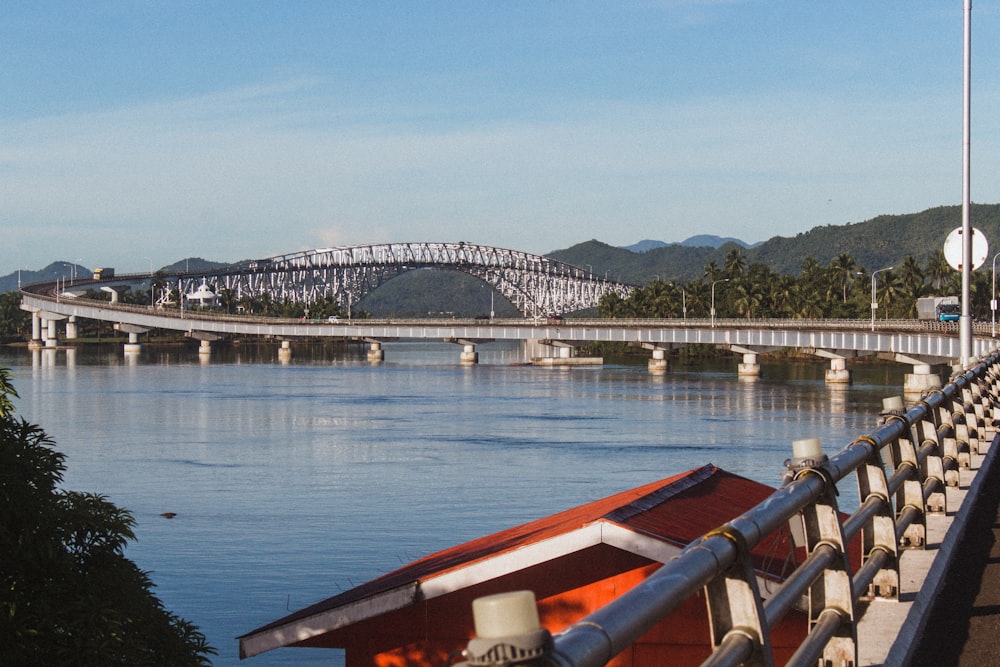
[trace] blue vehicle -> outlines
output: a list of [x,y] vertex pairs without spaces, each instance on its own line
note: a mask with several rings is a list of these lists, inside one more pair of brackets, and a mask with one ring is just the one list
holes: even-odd
[[930,296],[917,299],[917,319],[924,320],[945,322],[958,321],[961,315],[961,307],[957,296]]
[[960,305],[956,303],[941,303],[937,305],[936,311],[937,319],[942,322],[957,321],[960,319],[961,311]]

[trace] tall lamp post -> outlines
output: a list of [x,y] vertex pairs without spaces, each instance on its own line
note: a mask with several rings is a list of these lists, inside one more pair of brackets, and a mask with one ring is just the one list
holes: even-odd
[[1000,252],[994,255],[992,262],[992,272],[991,307],[992,314],[991,337],[996,337],[996,314],[998,305],[996,291],[996,265],[997,257],[1000,257]]
[[154,307],[154,299],[153,270],[152,259],[148,257],[144,257],[149,261],[150,285],[150,309],[152,310]]
[[716,313],[715,304],[715,287],[717,283],[722,282],[729,282],[730,279],[721,279],[713,281],[711,288],[711,307],[710,311],[711,317],[711,327],[715,328],[715,317]]
[[880,272],[892,270],[894,267],[890,266],[882,269],[877,270],[872,273],[871,282],[872,283],[871,290],[871,330],[875,332],[875,323],[876,311],[878,307],[876,296],[876,275]]

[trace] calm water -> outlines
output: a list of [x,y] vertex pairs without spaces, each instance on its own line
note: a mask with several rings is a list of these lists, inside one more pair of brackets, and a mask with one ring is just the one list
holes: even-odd
[[238,663],[235,637],[302,607],[345,590],[433,551],[708,463],[774,485],[794,439],[819,436],[831,452],[874,428],[881,397],[899,393],[906,366],[858,366],[850,389],[830,389],[823,383],[824,363],[764,365],[760,381],[738,381],[736,359],[690,366],[676,364],[666,376],[651,376],[643,364],[550,370],[512,365],[525,355],[515,344],[480,345],[480,365],[462,368],[457,362],[460,346],[403,342],[385,345],[386,362],[373,367],[359,355],[297,349],[292,363],[280,364],[275,348],[221,350],[205,363],[193,348],[151,351],[130,362],[116,349],[35,352],[0,348],[0,364],[14,370],[18,414],[44,427],[68,458],[65,488],[103,493],[136,515],[138,540],[127,554],[151,575],[167,608],[199,625],[219,652],[216,665],[343,664],[339,652],[287,648]]

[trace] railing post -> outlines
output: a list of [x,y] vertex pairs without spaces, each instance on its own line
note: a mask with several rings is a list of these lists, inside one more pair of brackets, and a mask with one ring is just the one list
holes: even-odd
[[[946,450],[934,419],[934,410],[927,405],[923,417],[913,425],[919,447],[921,448],[932,442],[936,449],[936,455],[941,461],[944,484],[953,487],[959,487],[959,478],[957,452]],[[951,439],[951,445],[954,449],[954,439]],[[946,511],[946,507],[941,511]]]
[[727,639],[733,640],[743,638],[752,643],[753,647],[748,657],[742,657],[738,663],[749,667],[772,667],[774,663],[769,633],[763,625],[764,614],[761,596],[759,592],[749,550],[744,537],[728,525],[706,534],[706,538],[716,534],[722,535],[735,542],[739,554],[736,561],[730,568],[711,580],[705,587],[713,649],[719,649]]
[[828,472],[822,467],[804,469],[796,474],[795,479],[808,475],[817,475],[824,479],[825,485],[824,491],[816,502],[805,507],[801,514],[806,542],[807,554],[811,555],[819,546],[833,547],[838,554],[809,588],[809,624],[810,630],[822,623],[821,616],[832,609],[839,617],[839,623],[822,651],[822,662],[831,665],[857,665],[858,659],[852,576],[846,550],[846,543],[835,497],[836,488]]
[[926,540],[926,524],[925,505],[921,475],[921,467],[914,442],[907,436],[908,430],[890,443],[890,450],[896,475],[905,474],[908,467],[911,471],[908,477],[903,480],[896,490],[894,502],[896,525],[901,524],[904,516],[912,513],[916,515],[899,538],[899,546],[906,548],[924,548]]
[[[973,450],[975,431],[969,428],[966,419],[966,409],[962,399],[961,388],[955,384],[955,390],[945,402],[942,412],[947,411],[956,445],[957,455],[960,467],[965,468],[971,467],[971,457]],[[951,381],[957,384],[960,375]]]
[[895,525],[885,469],[883,465],[880,446],[872,439],[862,438],[872,445],[872,453],[865,465],[856,471],[860,503],[864,506],[873,500],[879,503],[880,509],[870,522],[864,525],[861,532],[862,550],[862,565],[874,557],[880,552],[884,552],[887,556],[869,586],[869,597],[898,599],[899,591],[899,565]]

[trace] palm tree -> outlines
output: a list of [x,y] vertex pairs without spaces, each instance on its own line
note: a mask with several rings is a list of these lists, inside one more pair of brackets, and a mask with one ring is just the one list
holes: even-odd
[[735,290],[736,296],[734,301],[735,305],[745,316],[748,320],[752,319],[754,313],[760,306],[763,300],[764,294],[763,290],[759,284],[748,281],[739,281],[735,286]]
[[884,317],[888,318],[890,309],[894,303],[902,298],[903,287],[898,274],[893,271],[887,271],[882,274],[882,278],[876,288],[881,290],[882,298],[882,302],[885,314]]
[[769,291],[768,298],[771,304],[772,311],[770,315],[776,317],[790,316],[794,310],[795,292],[796,280],[790,276],[784,275],[780,275],[768,283],[768,287]]
[[936,292],[940,291],[944,283],[956,272],[948,263],[943,251],[939,249],[928,259],[925,275],[929,278],[931,284]]
[[915,299],[920,297],[924,283],[924,275],[919,266],[912,256],[907,256],[902,263],[899,270],[899,279],[903,289],[907,294],[914,295],[914,304],[913,309],[915,313]]
[[704,278],[710,283],[720,279],[722,276],[722,272],[713,260],[704,267]]
[[840,283],[842,290],[842,302],[847,303],[847,292],[848,286],[852,279],[858,272],[858,264],[848,253],[841,253],[830,263],[830,270]]
[[733,279],[742,276],[746,269],[746,263],[745,258],[742,252],[739,248],[732,248],[726,256],[725,260],[724,269],[726,277]]

